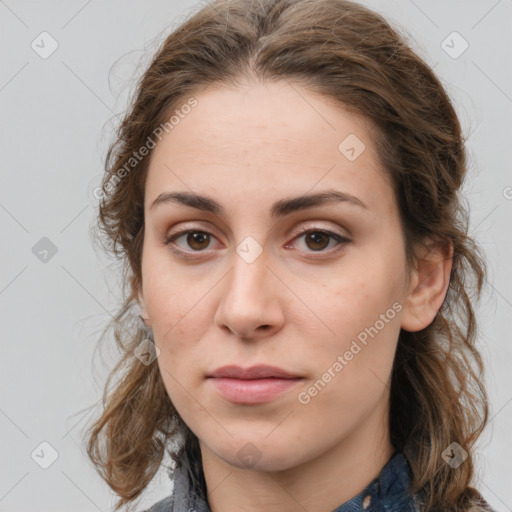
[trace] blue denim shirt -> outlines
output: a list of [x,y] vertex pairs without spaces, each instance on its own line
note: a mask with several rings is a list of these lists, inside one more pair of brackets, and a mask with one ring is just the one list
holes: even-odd
[[409,492],[408,488],[411,472],[409,464],[403,453],[396,451],[383,468],[378,476],[367,485],[363,491],[338,507],[334,512],[417,512],[419,509],[414,498]]
[[[338,507],[332,512],[418,512],[419,508],[414,497],[409,494],[408,487],[411,475],[409,463],[403,453],[396,451],[383,468],[378,476],[367,485],[363,491]],[[177,468],[175,475],[174,491],[172,495],[158,502],[144,512],[211,512],[207,501],[195,493],[190,492],[191,482],[187,472]]]

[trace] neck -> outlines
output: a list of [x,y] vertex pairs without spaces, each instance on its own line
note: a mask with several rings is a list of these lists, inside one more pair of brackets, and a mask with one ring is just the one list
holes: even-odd
[[394,452],[389,436],[387,411],[377,407],[369,417],[352,432],[337,444],[315,458],[294,467],[278,471],[257,471],[235,467],[217,456],[200,441],[203,469],[208,492],[208,502],[212,512],[255,512],[263,509],[267,512],[295,512],[302,509],[311,512],[322,512],[335,509],[361,492],[379,474]]

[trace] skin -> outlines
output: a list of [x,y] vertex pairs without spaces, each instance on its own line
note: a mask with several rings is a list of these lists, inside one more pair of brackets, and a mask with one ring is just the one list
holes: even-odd
[[[388,176],[383,174],[372,141],[369,122],[299,85],[283,82],[246,83],[238,89],[216,86],[196,96],[198,104],[158,143],[152,154],[145,191],[145,230],[142,264],[143,284],[138,296],[146,323],[152,328],[160,354],[157,360],[167,392],[184,421],[199,439],[211,511],[322,511],[334,509],[360,492],[381,470],[393,453],[388,428],[390,375],[400,329],[416,331],[431,324],[446,295],[451,267],[451,252],[434,245],[429,251],[418,248],[418,264],[408,269],[398,207]],[[297,386],[264,404],[233,404],[218,393],[205,376],[218,367],[233,363],[245,367],[263,363],[279,366],[304,378]],[[269,209],[275,201],[329,189],[350,193],[368,205],[367,209],[345,201],[327,204],[273,219]],[[306,405],[298,400],[298,394],[309,389],[347,351],[358,334],[376,323],[396,302],[400,308],[352,359]],[[225,217],[171,202],[151,208],[151,203],[163,192],[195,192],[213,198],[225,208]],[[186,229],[210,233],[210,237],[196,242],[185,234],[174,241],[174,247],[196,257],[186,261],[164,244],[166,236]],[[350,134],[356,134],[367,148],[352,162],[337,147]],[[248,235],[255,239],[263,252],[250,264],[235,251]],[[351,241],[341,247],[332,237],[313,239],[303,232],[329,230]],[[254,455],[252,467],[238,456],[240,451]]]

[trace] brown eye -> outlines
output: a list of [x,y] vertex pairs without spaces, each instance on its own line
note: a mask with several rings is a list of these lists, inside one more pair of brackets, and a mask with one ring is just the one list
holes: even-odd
[[188,246],[195,250],[199,251],[208,247],[210,240],[210,234],[203,232],[198,232],[192,231],[187,234],[186,238],[186,242]]
[[[208,248],[212,238],[211,234],[203,231],[195,230],[190,230],[170,235],[165,238],[164,242],[174,253],[184,253],[184,255],[188,252],[201,252]],[[185,239],[185,242],[177,243],[179,239]]]
[[331,252],[328,247],[331,241],[335,241],[334,246],[338,246],[341,248],[351,242],[350,240],[334,232],[321,230],[312,230],[310,229],[298,235],[295,239],[296,240],[304,239],[302,245],[306,247],[304,248],[299,247],[300,250],[307,253],[316,252],[326,253]]
[[305,238],[306,244],[310,249],[315,250],[321,250],[326,248],[329,244],[331,237],[327,233],[316,231],[305,234]]

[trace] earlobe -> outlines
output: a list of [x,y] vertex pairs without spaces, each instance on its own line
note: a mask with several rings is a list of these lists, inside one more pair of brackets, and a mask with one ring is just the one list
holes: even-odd
[[416,268],[411,270],[410,286],[407,295],[404,300],[404,305],[401,322],[401,326],[405,331],[415,332],[425,328],[432,323],[442,305],[449,287],[453,255],[453,245],[449,242],[427,240],[427,246],[422,245],[417,258]]

